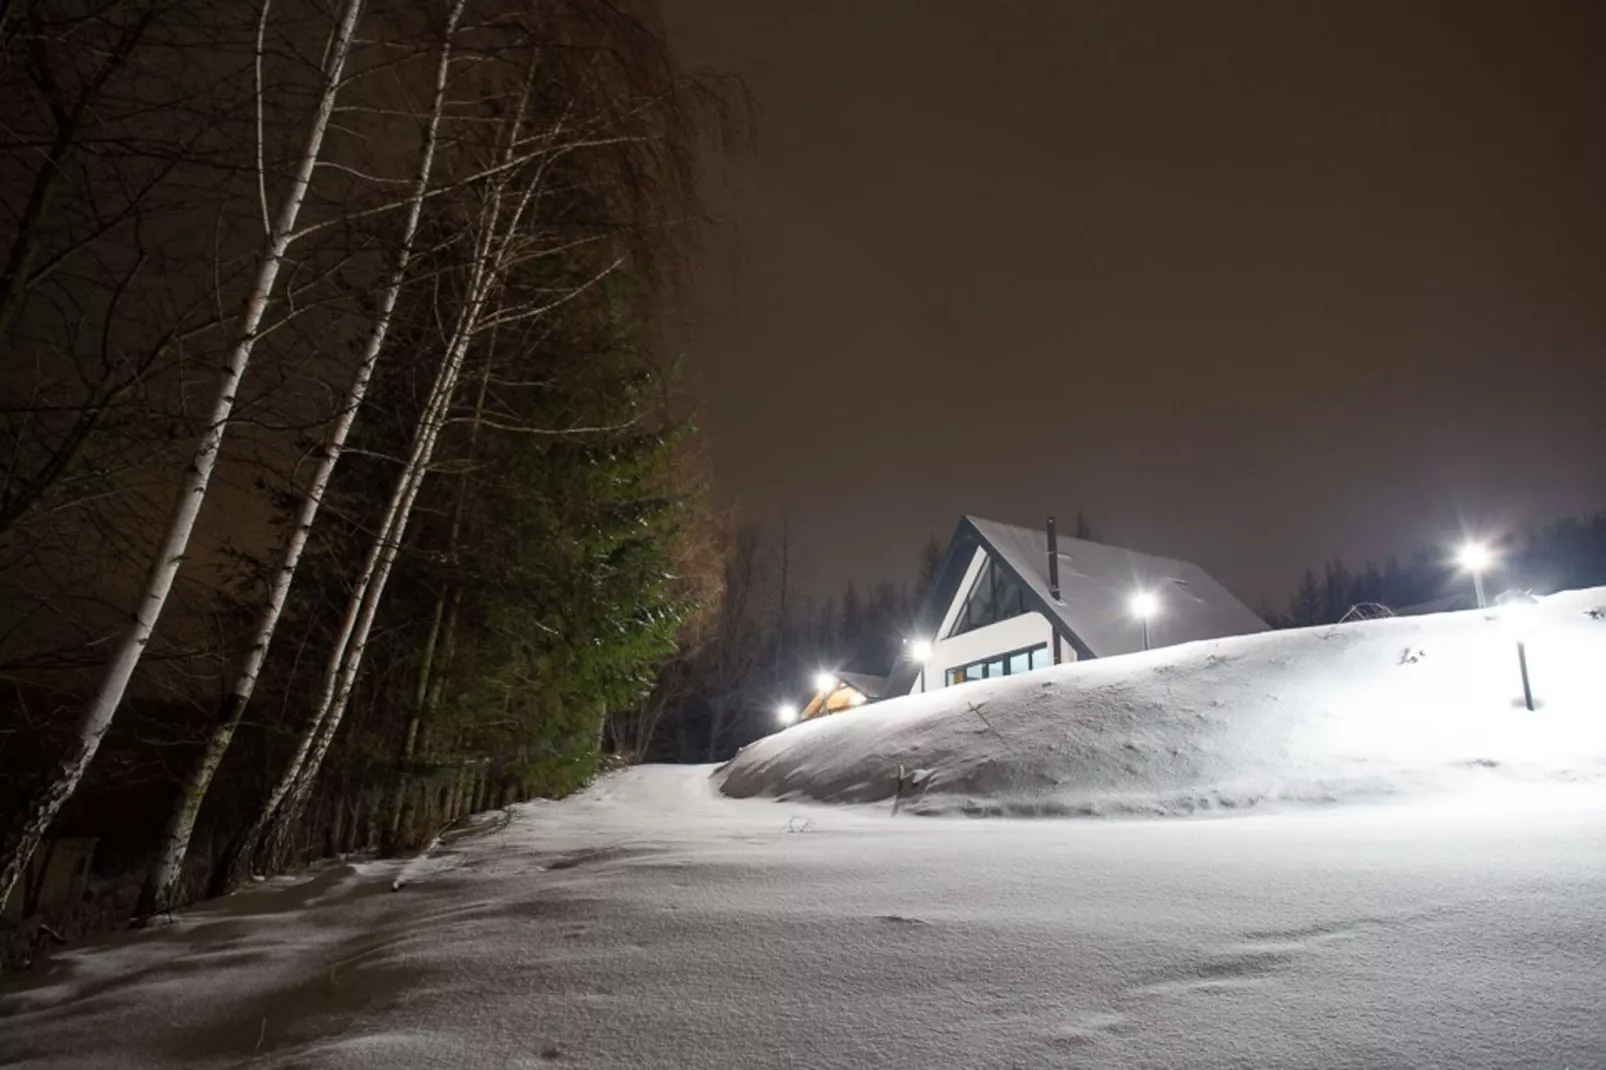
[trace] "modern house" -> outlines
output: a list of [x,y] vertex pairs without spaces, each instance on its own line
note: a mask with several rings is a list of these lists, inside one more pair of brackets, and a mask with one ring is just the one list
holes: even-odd
[[1043,528],[1028,528],[967,516],[962,519],[936,571],[917,620],[918,637],[888,676],[883,694],[891,697],[978,679],[1021,673],[1064,662],[1130,653],[1153,647],[1267,630],[1268,625],[1197,565],[1086,540],[1057,536],[1052,517]]

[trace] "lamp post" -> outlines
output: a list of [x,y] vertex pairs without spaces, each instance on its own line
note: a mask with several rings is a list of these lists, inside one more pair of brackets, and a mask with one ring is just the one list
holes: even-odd
[[1461,544],[1461,548],[1455,555],[1456,564],[1472,574],[1472,589],[1478,593],[1478,609],[1486,609],[1490,601],[1483,594],[1483,575],[1494,562],[1494,554],[1485,543],[1470,541]]
[[1159,607],[1158,597],[1152,592],[1144,590],[1139,590],[1132,595],[1129,604],[1131,613],[1140,620],[1142,627],[1143,649],[1146,651],[1150,649],[1149,624],[1150,619],[1157,614]]
[[921,639],[916,639],[908,642],[910,656],[919,663],[919,688],[922,695],[926,690],[926,665],[933,653],[933,646],[929,640]]

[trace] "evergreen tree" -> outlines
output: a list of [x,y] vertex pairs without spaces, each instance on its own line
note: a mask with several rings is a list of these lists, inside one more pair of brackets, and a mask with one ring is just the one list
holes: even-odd
[[917,576],[917,588],[921,595],[931,587],[945,550],[935,537],[930,537],[921,549],[919,569]]
[[1322,591],[1313,571],[1307,568],[1291,601],[1289,616],[1294,626],[1307,626],[1318,623],[1322,612],[1323,602]]
[[853,651],[864,641],[866,625],[865,611],[855,585],[850,581],[842,596],[840,616],[840,656],[852,656]]

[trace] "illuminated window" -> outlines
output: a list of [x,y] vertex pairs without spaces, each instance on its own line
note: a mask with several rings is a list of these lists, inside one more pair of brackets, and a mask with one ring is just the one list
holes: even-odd
[[945,684],[950,685],[987,678],[993,678],[1023,673],[1047,666],[1050,662],[1046,643],[998,657],[987,659],[948,669],[945,674]]

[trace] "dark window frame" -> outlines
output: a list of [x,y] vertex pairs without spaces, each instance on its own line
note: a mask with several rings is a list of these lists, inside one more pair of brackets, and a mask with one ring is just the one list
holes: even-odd
[[[1049,667],[1048,650],[1049,644],[1045,642],[1017,648],[960,665],[947,668],[944,672],[944,686],[984,679],[996,678],[988,669],[996,663],[1001,663],[1002,669],[997,675],[1003,677],[1014,675],[1009,668],[1011,661],[1020,654],[1036,655],[1040,651],[1044,656],[1042,665],[1037,665],[1035,656],[1028,659],[1028,667],[1025,672],[1035,671],[1040,667]],[[970,675],[968,670],[980,670],[978,675]]]
[[[1012,574],[1001,568],[993,555],[984,551],[984,561],[960,605],[960,609],[946,636],[949,638],[971,632],[1027,613],[1025,586]],[[975,608],[977,596],[986,584],[985,601],[978,613]]]

